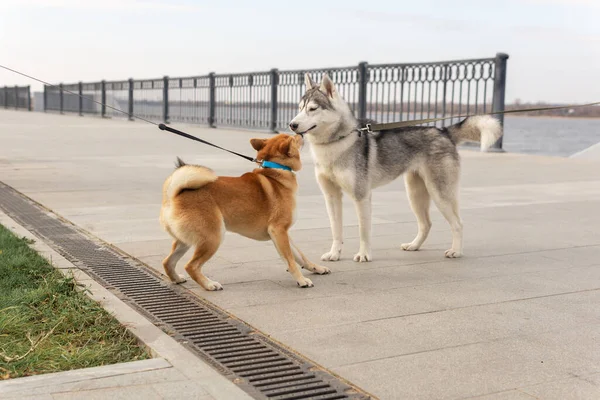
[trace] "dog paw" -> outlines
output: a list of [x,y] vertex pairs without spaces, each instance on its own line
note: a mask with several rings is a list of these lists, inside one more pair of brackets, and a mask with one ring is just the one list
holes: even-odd
[[372,259],[371,255],[367,252],[359,252],[353,258],[355,262],[368,262],[372,261]]
[[410,243],[405,243],[401,244],[401,246],[402,250],[409,251],[415,251],[419,250],[419,246],[414,245],[412,242]]
[[331,270],[329,268],[317,265],[315,265],[314,268],[313,272],[320,275],[330,274],[331,272]]
[[445,252],[445,257],[448,258],[459,258],[463,255],[462,254],[460,251],[452,249],[450,249]]
[[337,250],[339,251],[331,251],[326,253],[321,256],[321,260],[324,261],[337,261],[340,259],[341,251],[342,250]]
[[311,280],[307,278],[304,278],[303,281],[296,282],[300,288],[309,288],[314,287],[314,286]]
[[223,288],[221,284],[215,281],[209,281],[205,284],[207,285],[204,287],[207,291],[218,291],[223,290]]
[[185,278],[179,275],[178,275],[174,281],[173,282],[177,284],[181,284],[187,281]]

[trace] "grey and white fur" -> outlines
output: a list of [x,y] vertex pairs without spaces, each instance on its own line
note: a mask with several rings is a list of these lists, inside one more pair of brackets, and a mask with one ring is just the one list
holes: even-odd
[[404,174],[409,201],[418,223],[418,232],[412,242],[401,244],[402,250],[415,251],[419,249],[428,236],[431,226],[429,214],[430,201],[433,200],[450,225],[452,233],[452,246],[444,255],[450,258],[460,257],[463,253],[463,228],[458,205],[458,189],[460,170],[460,160],[456,145],[462,142],[481,142],[481,150],[486,150],[502,136],[502,128],[498,120],[490,116],[475,116],[443,129],[432,127],[408,127],[372,133],[360,133],[358,129],[366,122],[357,120],[328,75],[324,74],[320,85],[315,84],[307,73],[305,77],[306,91],[299,104],[299,112],[291,122],[289,127],[296,133],[306,135],[315,163],[316,176],[325,198],[333,237],[331,249],[320,258],[332,262],[340,259],[343,244],[342,221],[342,194],[346,193],[353,199],[359,219],[360,247],[353,260],[360,262],[371,261],[371,190],[389,183]]

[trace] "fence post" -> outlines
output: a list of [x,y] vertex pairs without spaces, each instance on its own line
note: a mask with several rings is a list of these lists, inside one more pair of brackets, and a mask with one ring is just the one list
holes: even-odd
[[[446,117],[447,89],[448,76],[449,70],[449,66],[448,64],[444,64],[443,69],[443,81],[442,114],[442,118]],[[445,127],[446,123],[445,119],[443,122],[442,120],[442,127]],[[437,114],[436,117],[437,119]]]
[[209,75],[209,115],[208,119],[209,127],[215,128],[215,108],[216,104],[215,93],[216,93],[215,86],[215,72],[210,72]]
[[14,90],[15,106],[15,110],[18,110],[19,108],[19,89],[17,85],[15,85]]
[[106,115],[106,82],[107,81],[103,80],[101,82],[101,117],[103,117],[103,119]]
[[275,133],[277,133],[278,111],[278,92],[279,76],[278,69],[275,68],[270,70],[271,78],[271,113],[270,130]]
[[133,78],[129,78],[128,97],[128,108],[129,120],[132,121],[134,120],[133,114],[134,112],[134,82]]
[[8,108],[8,87],[6,86],[4,86],[4,105],[7,110]]
[[360,62],[358,66],[359,77],[358,100],[358,119],[362,120],[366,119],[367,111],[367,98],[368,66],[368,62]]
[[46,112],[47,110],[47,90],[48,86],[46,85],[44,85],[43,100],[43,111]]
[[27,87],[27,107],[28,111],[32,111],[31,96],[31,89],[29,85]]
[[78,84],[78,92],[79,96],[78,101],[79,101],[78,105],[79,111],[79,116],[83,116],[83,83],[80,81]]
[[[492,112],[505,111],[505,98],[506,76],[507,61],[509,57],[508,54],[502,53],[497,53],[495,59],[494,88],[492,107]],[[489,150],[498,152],[502,151],[502,137],[500,137],[496,143]],[[495,117],[500,121],[502,127],[504,124],[504,114],[500,114]]]
[[168,95],[169,87],[169,80],[168,76],[164,76],[163,79],[163,119],[164,123],[169,123],[169,99]]
[[59,108],[60,114],[63,114],[64,104],[64,98],[63,85],[61,82],[59,85]]

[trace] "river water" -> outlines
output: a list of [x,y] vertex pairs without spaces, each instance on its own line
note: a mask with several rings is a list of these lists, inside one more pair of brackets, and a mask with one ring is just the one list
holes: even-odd
[[523,153],[562,156],[568,157],[593,145],[600,142],[600,119],[557,118],[547,117],[513,117],[505,116],[505,130],[503,142],[503,147],[506,151]]

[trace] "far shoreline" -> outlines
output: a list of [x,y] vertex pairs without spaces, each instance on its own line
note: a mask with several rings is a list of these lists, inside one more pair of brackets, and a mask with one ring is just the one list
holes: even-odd
[[507,118],[539,118],[560,119],[564,119],[583,120],[587,119],[592,120],[600,120],[600,116],[596,117],[590,116],[567,116],[545,115],[519,115],[505,114],[506,119]]

